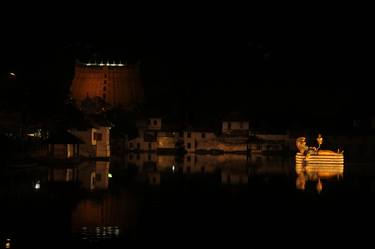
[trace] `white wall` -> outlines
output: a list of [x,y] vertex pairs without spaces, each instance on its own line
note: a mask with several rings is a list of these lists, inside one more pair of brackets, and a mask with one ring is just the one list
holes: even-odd
[[153,130],[160,130],[161,128],[162,123],[162,119],[160,118],[151,118],[147,121],[149,122],[148,125],[148,129]]
[[100,127],[95,132],[103,135],[101,140],[96,140],[96,157],[110,157],[110,127]]
[[249,122],[247,121],[223,121],[222,124],[222,132],[225,133],[234,130],[249,130]]

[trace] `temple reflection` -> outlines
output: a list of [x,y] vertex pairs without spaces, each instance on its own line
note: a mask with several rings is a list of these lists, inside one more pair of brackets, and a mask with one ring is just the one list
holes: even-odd
[[81,239],[94,240],[100,240],[120,237],[122,233],[126,233],[134,228],[137,222],[137,217],[138,207],[137,198],[132,193],[124,191],[118,195],[114,195],[109,193],[99,196],[88,196],[80,201],[72,211],[71,221],[73,234],[79,235]]

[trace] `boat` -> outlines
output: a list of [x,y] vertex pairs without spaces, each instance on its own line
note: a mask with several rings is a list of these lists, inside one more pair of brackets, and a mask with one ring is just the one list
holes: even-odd
[[325,168],[329,168],[330,166],[335,167],[344,165],[344,151],[337,150],[337,152],[329,150],[321,150],[320,147],[323,142],[323,139],[320,133],[317,137],[318,147],[308,147],[306,144],[306,137],[300,137],[296,139],[296,145],[299,151],[295,157],[296,165],[300,165],[304,166],[315,165],[315,166],[324,165]]
[[308,155],[308,156],[303,153],[298,152],[295,157],[296,163],[297,164],[305,165],[306,166],[311,164],[314,165],[323,165],[327,167],[331,165],[333,166],[342,165],[344,164],[344,155],[342,154],[336,154],[328,155],[316,153],[317,154],[312,154]]
[[297,176],[296,183],[296,187],[301,190],[305,190],[307,181],[316,181],[316,189],[319,194],[323,190],[323,186],[322,179],[330,179],[335,178],[340,179],[343,177],[344,167],[344,155],[343,151],[336,150],[338,152],[327,150],[321,150],[320,147],[323,142],[323,137],[319,134],[317,139],[318,147],[310,147],[306,146],[306,138],[302,137],[297,138],[296,145],[299,151],[296,153],[295,160],[295,168]]

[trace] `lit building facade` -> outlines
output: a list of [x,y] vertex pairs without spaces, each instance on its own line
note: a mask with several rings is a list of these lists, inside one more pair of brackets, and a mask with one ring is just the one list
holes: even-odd
[[73,81],[71,87],[72,98],[79,104],[87,98],[94,98],[99,97],[112,106],[118,106],[124,109],[132,109],[144,101],[144,92],[142,83],[140,79],[137,66],[133,65],[110,63],[85,63],[77,62],[75,66],[75,72]]

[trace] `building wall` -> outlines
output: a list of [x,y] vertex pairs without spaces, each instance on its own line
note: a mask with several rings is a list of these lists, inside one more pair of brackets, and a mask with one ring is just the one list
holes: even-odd
[[84,144],[80,144],[80,155],[84,157],[95,157],[96,153],[96,141],[94,138],[95,129],[93,128],[89,128],[91,129],[83,130],[75,130],[75,129],[70,131],[71,133],[80,139],[84,142]]
[[183,135],[184,141],[184,147],[189,153],[194,152],[197,150],[206,150],[217,149],[217,139],[216,135],[212,132],[199,132],[195,131],[189,132],[190,131],[185,131]]
[[98,134],[101,134],[101,139],[99,140],[97,136],[96,143],[96,157],[110,157],[111,153],[110,152],[110,127],[101,127],[97,129],[94,131]]
[[160,118],[152,118],[148,119],[148,129],[151,130],[161,130],[162,124],[162,119]]
[[225,133],[235,130],[240,130],[244,131],[249,130],[249,122],[247,121],[223,121],[222,124],[222,132]]
[[144,96],[142,83],[139,77],[136,66],[87,66],[83,64],[77,63],[75,67],[75,73],[71,88],[73,98],[80,103],[83,100],[87,97],[93,98],[94,97],[100,97],[113,106],[121,106],[125,109],[131,109],[143,101]]
[[148,142],[144,141],[144,139],[140,137],[134,139],[132,139],[128,141],[128,150],[131,151],[156,151],[158,147],[158,142]]
[[49,153],[53,158],[60,159],[66,159],[73,158],[74,156],[74,145],[70,144],[50,144],[49,147]]
[[177,133],[173,132],[158,132],[157,135],[157,143],[158,149],[176,149],[176,145],[178,137],[177,138]]
[[111,153],[110,152],[110,127],[101,127],[97,128],[90,128],[86,130],[72,130],[71,133],[81,139],[85,143],[80,145],[80,155],[86,157],[110,157]]

